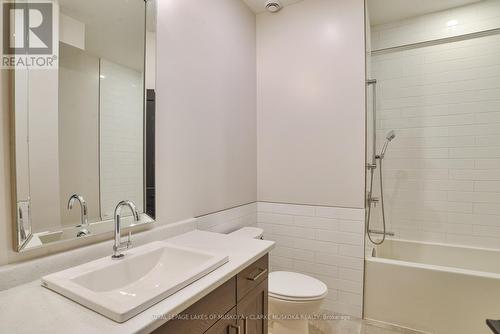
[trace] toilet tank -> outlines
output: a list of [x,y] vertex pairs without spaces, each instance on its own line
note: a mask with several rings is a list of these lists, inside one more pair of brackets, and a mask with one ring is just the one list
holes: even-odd
[[254,227],[245,227],[228,234],[231,236],[239,237],[244,238],[263,239],[263,229]]

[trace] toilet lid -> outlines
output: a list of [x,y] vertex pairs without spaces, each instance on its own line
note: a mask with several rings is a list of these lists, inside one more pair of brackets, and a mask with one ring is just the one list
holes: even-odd
[[269,274],[269,294],[274,297],[289,300],[310,300],[321,299],[325,297],[328,291],[327,286],[319,280],[309,276],[298,273],[281,271],[277,271]]
[[254,227],[245,227],[240,229],[229,234],[230,236],[248,238],[259,239],[263,237],[263,229]]

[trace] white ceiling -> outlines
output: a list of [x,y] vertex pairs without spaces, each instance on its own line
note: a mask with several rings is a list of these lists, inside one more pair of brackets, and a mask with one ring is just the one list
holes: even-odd
[[[243,0],[253,12],[257,13],[261,13],[266,11],[265,5],[266,1],[267,0]],[[287,6],[301,1],[303,0],[280,0],[283,6]]]
[[387,23],[409,18],[457,7],[481,1],[482,0],[368,0],[368,7],[370,18],[370,24],[375,25]]

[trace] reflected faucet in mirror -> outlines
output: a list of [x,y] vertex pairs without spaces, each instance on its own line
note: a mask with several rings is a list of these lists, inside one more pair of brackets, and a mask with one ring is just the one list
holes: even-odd
[[81,211],[80,224],[76,226],[81,228],[81,230],[77,233],[77,237],[81,237],[90,235],[91,234],[88,228],[89,227],[88,220],[88,210],[86,202],[83,197],[83,196],[77,194],[73,194],[69,199],[67,206],[68,210],[74,209],[73,208],[75,201],[78,201],[80,205]]
[[[42,71],[27,69],[12,78],[12,101],[11,130],[14,135],[12,142],[13,197],[12,206],[14,244],[17,252],[29,251],[61,242],[69,248],[82,246],[81,239],[88,239],[85,244],[98,242],[112,233],[114,227],[113,214],[116,204],[124,199],[132,200],[141,216],[139,223],[133,222],[137,229],[143,229],[154,222],[156,207],[155,161],[156,79],[156,46],[157,0],[107,0],[105,6],[99,1],[61,0],[53,7],[52,15],[61,18],[53,28],[52,52],[57,55],[54,70]],[[127,219],[122,219],[122,229],[132,220],[127,208]],[[127,142],[127,152],[119,148]],[[27,103],[35,98],[38,103]]]
[[124,254],[120,251],[127,249],[131,246],[131,233],[129,230],[128,238],[127,242],[121,242],[121,211],[124,206],[129,207],[132,212],[134,220],[137,222],[139,221],[139,215],[136,206],[132,201],[127,200],[125,201],[121,201],[116,207],[114,213],[115,233],[112,259],[120,259],[124,257]]

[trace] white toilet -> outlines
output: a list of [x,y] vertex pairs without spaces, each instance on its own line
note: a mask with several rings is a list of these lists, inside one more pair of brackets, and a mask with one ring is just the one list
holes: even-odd
[[[309,276],[293,272],[277,271],[269,274],[269,312],[271,328],[270,334],[309,334],[308,319],[313,315],[318,312],[322,303],[328,292],[327,286],[321,281]],[[230,234],[234,236],[261,239],[263,236],[263,229],[251,227],[246,227]]]

